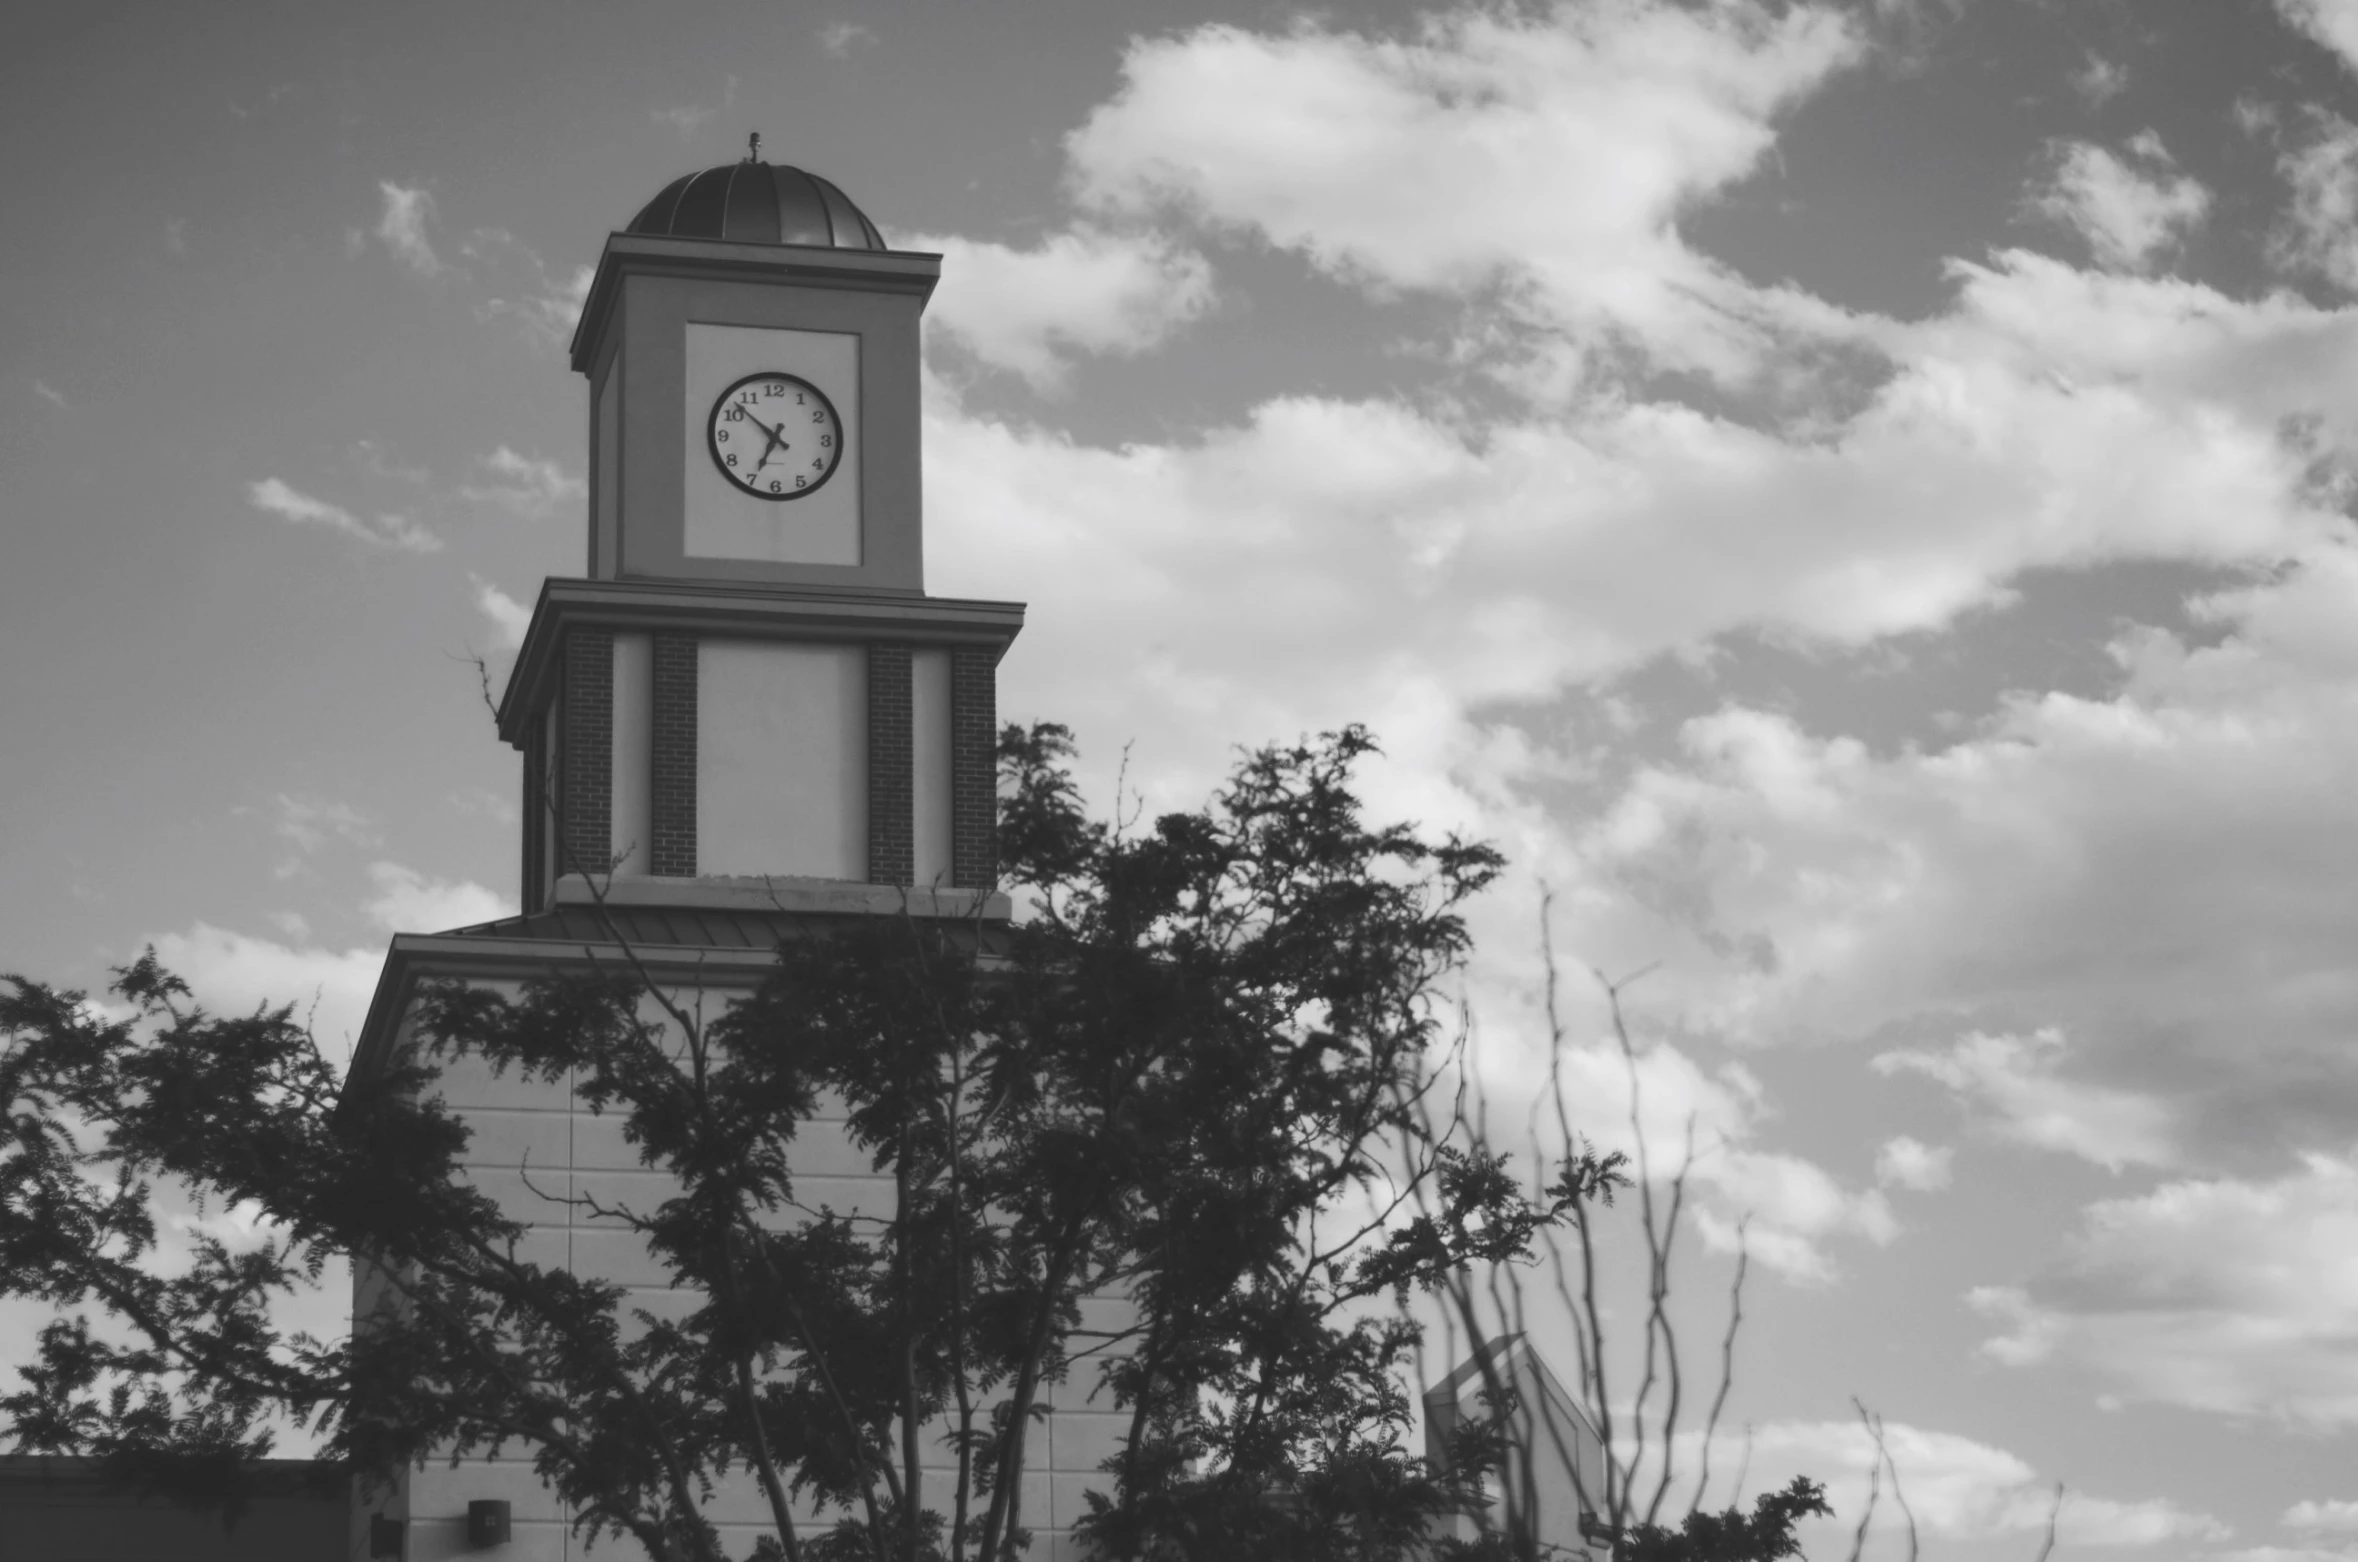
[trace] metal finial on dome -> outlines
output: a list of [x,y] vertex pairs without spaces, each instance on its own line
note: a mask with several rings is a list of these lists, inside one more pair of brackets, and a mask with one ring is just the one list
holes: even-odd
[[761,137],[758,132],[749,133],[749,150],[744,160],[748,163],[758,162]]

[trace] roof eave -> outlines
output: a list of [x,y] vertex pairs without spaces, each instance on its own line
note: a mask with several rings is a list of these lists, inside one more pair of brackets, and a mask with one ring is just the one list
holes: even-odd
[[933,252],[842,248],[830,245],[789,245],[770,242],[676,237],[618,231],[608,235],[568,349],[572,370],[587,376],[595,369],[599,344],[627,273],[640,273],[792,283],[914,295],[921,309],[938,282],[942,256]]
[[1023,628],[1024,603],[926,596],[920,593],[804,586],[755,587],[657,579],[597,580],[572,577],[545,578],[521,647],[495,714],[501,739],[521,750],[530,718],[542,707],[547,685],[554,679],[564,630],[580,625],[651,632],[670,630],[796,639],[891,640],[922,646],[987,645],[1001,656]]

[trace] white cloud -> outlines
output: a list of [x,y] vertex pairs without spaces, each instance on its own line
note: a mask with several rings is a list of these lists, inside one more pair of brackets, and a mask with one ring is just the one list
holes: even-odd
[[342,507],[304,494],[274,476],[248,485],[249,499],[256,508],[298,524],[325,526],[375,547],[414,553],[437,552],[443,545],[439,538],[402,514],[381,513],[373,523]]
[[161,963],[187,981],[197,1000],[218,1013],[244,1013],[265,1005],[292,1005],[297,1019],[308,1024],[324,1049],[340,1058],[358,1037],[383,958],[383,949],[355,948],[341,951],[284,944],[198,922],[186,931],[160,935],[151,940]]
[[2341,1499],[2311,1500],[2297,1502],[2286,1509],[2280,1522],[2288,1528],[2344,1532],[2358,1532],[2358,1500]]
[[[217,1012],[251,1012],[265,1005],[289,1005],[329,1053],[342,1058],[361,1031],[385,956],[382,944],[337,950],[311,943],[311,922],[301,914],[282,911],[268,919],[288,941],[265,939],[206,923],[148,938],[164,966],[187,981],[198,1002]],[[513,901],[474,882],[433,878],[390,861],[376,861],[367,868],[372,891],[360,908],[383,932],[437,932],[515,914]],[[340,823],[322,823],[330,831],[340,831]]]
[[[2007,1450],[1963,1436],[1886,1419],[1884,1440],[1923,1539],[1950,1542],[2028,1539],[2043,1534],[2055,1501],[2053,1481]],[[1880,1458],[1873,1439],[1858,1421],[1845,1421],[1770,1421],[1753,1429],[1746,1496],[1780,1488],[1794,1475],[1807,1475],[1825,1484],[1836,1517],[1806,1521],[1799,1533],[1808,1555],[1845,1554],[1866,1503],[1869,1474]],[[2172,1542],[2215,1542],[2229,1537],[2229,1527],[2209,1514],[2185,1509],[2164,1498],[2122,1500],[2067,1490],[2056,1523],[2058,1546],[2147,1547]],[[1868,1534],[1870,1555],[1885,1555],[1904,1527],[1887,1472]],[[1714,1445],[1713,1468],[1732,1471],[1746,1457],[1740,1439],[1723,1432]],[[1699,1448],[1700,1437],[1682,1438],[1690,1449]]]
[[1372,286],[1472,293],[1504,284],[1521,309],[1582,332],[1624,334],[1679,365],[1738,375],[1751,369],[1778,319],[1795,309],[1820,322],[1833,313],[1798,295],[1755,292],[1685,245],[1674,225],[1683,208],[1745,176],[1771,148],[1773,118],[1861,55],[1861,40],[1835,9],[1733,1],[1707,7],[1654,6],[1616,0],[1529,13],[1478,11],[1429,18],[1407,38],[1379,37],[1307,22],[1271,36],[1219,24],[1130,46],[1120,91],[1067,140],[1075,184],[1083,202],[1108,213],[1185,212],[1222,227],[1249,229],[1338,276]]
[[512,597],[481,576],[470,574],[470,582],[474,588],[476,605],[490,623],[502,649],[513,650],[521,646],[532,616],[532,607]]
[[2081,69],[2073,74],[2072,85],[2093,106],[2099,106],[2115,97],[2127,87],[2129,74],[2126,66],[2117,61],[2090,53]]
[[1152,236],[1086,227],[1053,235],[1029,251],[951,236],[913,236],[907,247],[944,254],[942,281],[926,316],[929,325],[959,342],[985,363],[1018,374],[1042,391],[1063,386],[1073,353],[1128,355],[1149,349],[1210,308],[1214,295],[1210,268],[1201,256]]
[[1682,979],[1663,1001],[1682,1026],[1747,1039],[1868,1036],[1888,1026],[1966,1039],[1948,1050],[1916,1047],[1882,1066],[1930,1074],[1988,1110],[2003,1134],[2114,1166],[2170,1164],[2189,1145],[2220,1156],[2338,1140],[2358,1103],[2358,1079],[2344,1062],[2358,1007],[2347,955],[2358,921],[2345,889],[2358,872],[2350,803],[2358,781],[2358,556],[2320,550],[2273,581],[2211,602],[2234,633],[2203,651],[2149,632],[2118,644],[2125,685],[2114,698],[2026,697],[1947,750],[1877,756],[1853,740],[1807,736],[1789,718],[1735,708],[1686,723],[1680,759],[1643,767],[1586,828],[1576,859],[1588,895],[1570,935],[1616,959],[1637,951],[1670,961]]
[[53,406],[63,410],[70,410],[70,402],[66,396],[40,379],[34,379],[33,386],[35,393]]
[[[2015,1366],[2067,1361],[2095,1371],[2129,1397],[2240,1417],[2263,1417],[2326,1432],[2358,1427],[2358,1361],[2349,1350],[2349,1320],[2358,1314],[2358,1160],[2311,1151],[2299,1157],[2297,1168],[2271,1180],[2191,1179],[2169,1182],[2142,1196],[2100,1201],[2088,1207],[2066,1258],[2025,1285],[1979,1287],[1969,1300],[2004,1329],[1983,1345],[1991,1357]],[[2310,1509],[2321,1520],[2340,1509]]]
[[[1690,1053],[1665,1040],[1643,1045],[1626,1061],[1611,1035],[1571,1035],[1539,1063],[1521,1047],[1501,1056],[1484,1049],[1473,1061],[1494,1105],[1513,1101],[1487,1120],[1499,1148],[1530,1127],[1550,1146],[1561,1140],[1550,1105],[1531,1106],[1534,1076],[1552,1068],[1573,1130],[1604,1152],[1629,1155],[1631,1170],[1664,1182],[1686,1169],[1697,1233],[1713,1251],[1734,1252],[1739,1219],[1746,1223],[1741,1239],[1755,1262],[1794,1284],[1821,1285],[1834,1280],[1839,1268],[1829,1246],[1837,1240],[1862,1238],[1879,1245],[1892,1241],[1898,1227],[1878,1190],[1849,1191],[1820,1166],[1798,1156],[1762,1148],[1756,1141],[1766,1116],[1759,1082],[1737,1062],[1708,1072]],[[1501,1006],[1501,1034],[1537,1034],[1545,1021]]]
[[427,232],[433,213],[433,198],[423,187],[405,187],[388,180],[378,182],[383,203],[375,233],[397,259],[419,275],[432,277],[448,269],[433,247]]
[[1897,1136],[1887,1141],[1879,1148],[1876,1159],[1876,1177],[1880,1184],[1916,1191],[1938,1191],[1950,1185],[1953,1151],[1948,1147],[1928,1146],[1908,1136]]
[[[559,351],[569,344],[595,276],[594,267],[582,264],[563,277],[553,277],[542,267],[523,295],[515,299],[492,298],[480,310],[485,319],[503,315],[516,319],[530,339],[542,347]],[[536,269],[540,265],[536,256],[531,258]]]
[[1903,1050],[1880,1053],[1873,1061],[1878,1072],[1916,1072],[1942,1083],[1963,1098],[1994,1113],[1998,1132],[2019,1142],[2080,1157],[2117,1172],[2125,1165],[2164,1166],[2177,1160],[2168,1113],[2162,1103],[2125,1091],[2065,1079],[2057,1069],[2067,1045],[2061,1032],[2050,1027],[2026,1036],[1969,1033],[1943,1053]]
[[840,59],[847,58],[855,49],[874,46],[878,40],[876,34],[866,26],[844,21],[836,21],[824,25],[818,29],[816,36],[822,50],[832,58]]
[[586,497],[586,483],[566,474],[559,463],[550,459],[524,456],[503,444],[476,463],[487,476],[479,481],[460,484],[458,494],[466,500],[494,505],[522,518],[539,519],[553,514],[561,504]]
[[2170,159],[2150,132],[2130,144],[2133,165],[2101,147],[2083,141],[2061,146],[2055,168],[2033,198],[2037,208],[2078,231],[2102,265],[2140,271],[2203,219],[2210,207],[2211,195],[2196,179],[2175,172]]
[[[1155,795],[1192,795],[1227,744],[1366,720],[1387,742],[1386,807],[1501,839],[1517,863],[1565,889],[1562,945],[1609,969],[1668,963],[1658,1006],[1670,1030],[1751,1044],[1916,1025],[1906,1038],[2068,1033],[2076,1084],[2155,1100],[2192,1144],[2273,1143],[2286,1120],[2323,1125],[2358,1096],[2316,1087],[2358,1014],[2345,953],[2358,919],[2342,887],[2358,876],[2358,565],[2307,469],[2358,423],[2354,317],[2281,295],[2245,305],[2192,283],[2093,273],[2018,251],[1966,269],[1948,314],[1885,334],[1896,372],[1855,411],[1805,440],[1633,398],[1475,433],[1420,407],[1305,397],[1265,402],[1240,426],[1108,451],[973,414],[938,380],[929,385],[928,459],[958,480],[928,487],[936,567],[983,595],[1067,576],[1092,582],[1027,628],[1005,676],[1102,754],[1141,734],[1129,778]],[[2220,645],[2124,636],[2115,697],[2022,697],[1936,752],[1880,753],[1765,712],[1729,709],[1687,724],[1681,746],[1580,812],[1540,810],[1524,788],[1579,776],[1591,731],[1546,738],[1487,715],[1749,627],[1810,647],[1857,647],[1949,627],[1962,613],[2002,603],[2019,571],[2141,558],[2274,569],[2268,583],[2211,601]],[[2132,1115],[2114,1155],[2158,1156],[2157,1136]]]
[[1731,1146],[1722,1154],[1697,1162],[1696,1181],[1717,1191],[1723,1206],[1753,1217],[1740,1235],[1724,1215],[1705,1205],[1696,1211],[1698,1230],[1709,1247],[1722,1252],[1734,1252],[1740,1239],[1753,1258],[1798,1284],[1830,1284],[1839,1271],[1825,1244],[1837,1237],[1859,1237],[1879,1246],[1890,1244],[1899,1230],[1881,1190],[1849,1191],[1820,1166],[1790,1153]]
[[[359,1034],[383,959],[383,945],[334,949],[310,944],[310,923],[298,914],[278,913],[270,918],[290,942],[261,938],[200,922],[185,930],[149,938],[162,964],[186,980],[199,1002],[219,1013],[245,1013],[265,1005],[292,1005],[297,1019],[307,1022],[323,1047],[340,1058]],[[384,931],[439,931],[513,914],[513,904],[487,887],[469,882],[436,880],[399,864],[379,860],[367,869],[374,892],[360,909]]]
[[320,798],[279,793],[274,799],[275,811],[274,832],[306,853],[315,852],[332,837],[361,845],[374,844],[378,834],[366,813],[348,804]]
[[381,860],[371,864],[368,871],[377,894],[363,906],[368,915],[391,932],[437,932],[513,916],[517,908],[505,896],[472,881],[446,881],[429,878],[403,865]]
[[469,787],[452,791],[445,797],[448,805],[464,814],[487,817],[500,824],[513,827],[518,821],[519,815],[516,803],[507,796],[479,787]]
[[[1229,744],[1367,720],[1388,743],[1370,794],[1388,811],[1488,834],[1564,890],[1561,943],[1612,969],[1665,960],[1658,1006],[1670,1034],[1751,1042],[1879,1036],[1952,1066],[2013,1129],[2123,1165],[2152,1162],[2180,1142],[2231,1150],[2358,1110],[2358,1083],[2336,1059],[2358,1016],[2348,884],[2358,877],[2358,580],[2326,473],[2358,424],[2358,314],[2009,252],[1956,268],[1953,304],[1923,321],[1843,324],[1879,356],[1869,375],[1786,431],[1624,392],[1562,411],[1471,422],[1443,403],[1275,397],[1224,428],[1108,449],[978,414],[938,377],[927,396],[928,517],[937,570],[984,596],[1059,578],[1091,583],[1037,612],[1004,672],[1035,709],[1071,721],[1098,756],[1142,735],[1129,780],[1152,795],[1193,795]],[[1432,194],[1414,157],[1402,184],[1444,220],[1410,223],[1384,211],[1363,99],[1390,103],[1438,139],[1584,115],[1585,72],[1567,72],[1557,99],[1447,28],[1398,46],[1310,28],[1274,39],[1216,28],[1134,50],[1124,92],[1074,140],[1075,176],[1099,211],[1166,223],[1182,210],[1249,227],[1382,295],[1383,287],[1475,290],[1516,255],[1552,317],[1644,322],[1652,340],[1705,341],[1648,296],[1557,290],[1610,237],[1646,276],[1706,277],[1705,295],[1747,319],[1774,309],[1689,257],[1666,273],[1647,246],[1677,245],[1672,217],[1757,156],[1564,168],[1562,182],[1654,179],[1620,228],[1539,232],[1567,202],[1522,217]],[[2115,696],[2023,696],[1938,751],[1885,753],[1759,710],[1721,710],[1587,813],[1527,789],[1586,779],[1591,734],[1498,714],[1742,630],[1816,650],[1926,645],[1965,614],[2003,604],[2021,572],[2138,560],[2270,570],[2266,583],[2212,600],[2214,646],[2124,634]],[[1894,1221],[1880,1191],[1848,1188],[1807,1163],[1754,1162],[1776,1207],[1755,1220],[1756,1251],[1797,1279],[1824,1274],[1843,1240],[1888,1241]],[[1657,1145],[1676,1145],[1688,1104],[1737,1151],[1773,1155],[1758,1109],[1685,1053],[1654,1051],[1669,1082],[1646,1093]],[[1745,1201],[1734,1177],[1703,1189],[1721,1241]],[[2048,1027],[2072,1037],[2070,1074],[2041,1061]],[[1469,180],[1506,179],[1505,153],[1473,150]],[[1180,114],[1191,85],[1240,117]],[[1658,23],[1679,39],[1720,24],[1686,12]],[[1976,1031],[2006,1056],[1943,1051]],[[1445,66],[1460,96],[1426,91]]]
[[431,482],[432,472],[425,467],[395,460],[381,441],[371,437],[364,437],[353,442],[349,458],[353,466],[372,477],[418,486]]
[[316,853],[333,839],[362,847],[376,844],[378,837],[374,823],[362,810],[334,800],[280,793],[273,798],[273,834],[292,845],[298,855],[283,860],[274,871],[276,878],[289,878],[302,870],[302,858]]
[[2345,67],[2358,69],[2358,4],[2350,0],[2276,0],[2276,8],[2286,22],[2306,34],[2340,58]]
[[[2298,503],[2303,457],[2285,446],[2280,422],[2320,381],[2349,324],[2279,303],[2248,317],[2205,289],[2090,277],[2017,253],[1966,275],[1957,312],[1925,327],[1890,330],[1899,369],[1851,418],[1795,440],[1665,403],[1618,399],[1574,417],[1500,421],[1478,434],[1443,413],[1390,402],[1293,396],[1261,403],[1240,426],[1109,451],[973,415],[935,380],[927,430],[928,461],[959,480],[929,488],[929,531],[943,568],[985,589],[1079,572],[1098,588],[1020,641],[1013,655],[1059,643],[1032,671],[1045,708],[1116,721],[1112,742],[1144,729],[1199,734],[1216,753],[1238,732],[1281,733],[1365,718],[1390,740],[1440,750],[1469,753],[1462,712],[1477,701],[1548,699],[1565,686],[1748,626],[1846,647],[1949,625],[1961,613],[2000,601],[2019,570],[2140,557],[2226,562],[2283,558],[2333,522]],[[1126,643],[1156,648],[1133,677],[1113,683],[1058,676]],[[2254,386],[2249,407],[2232,411],[2207,384],[2232,374]],[[1261,672],[1279,654],[1295,672],[1280,688]]]
[[2282,152],[2279,167],[2290,189],[2291,205],[2271,239],[2270,256],[2279,266],[2312,272],[2347,290],[2358,291],[2358,125],[2327,112],[2313,114],[2309,139]]

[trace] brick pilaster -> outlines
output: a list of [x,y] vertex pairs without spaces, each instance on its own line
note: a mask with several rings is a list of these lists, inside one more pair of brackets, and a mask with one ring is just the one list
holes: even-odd
[[653,683],[650,873],[658,876],[693,877],[697,870],[696,778],[698,717],[698,642],[693,635],[655,634],[652,645]]
[[907,885],[914,879],[913,700],[911,648],[906,644],[874,643],[867,650],[867,770],[868,776],[867,881],[880,884]]
[[531,722],[524,743],[521,816],[522,820],[521,907],[527,914],[542,909],[546,868],[543,860],[547,836],[545,783],[546,765],[545,725],[539,721]]
[[956,647],[951,654],[951,719],[952,885],[988,889],[996,882],[995,842],[996,772],[995,647]]
[[611,800],[613,636],[609,629],[575,628],[566,632],[560,729],[560,778],[561,846],[558,873],[605,873],[611,861]]

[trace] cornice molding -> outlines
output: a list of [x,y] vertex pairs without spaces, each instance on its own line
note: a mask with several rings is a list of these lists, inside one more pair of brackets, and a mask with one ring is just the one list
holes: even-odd
[[606,241],[569,350],[571,368],[586,376],[594,365],[627,274],[781,283],[900,294],[916,298],[921,308],[938,281],[942,256],[926,252],[858,249],[683,238],[615,232]]
[[521,750],[529,720],[544,706],[554,682],[564,630],[580,625],[627,631],[686,631],[702,635],[860,643],[887,639],[919,646],[987,645],[1001,656],[1023,626],[1025,607],[1022,603],[936,597],[890,590],[797,586],[725,585],[671,580],[547,578],[496,713],[502,740]]

